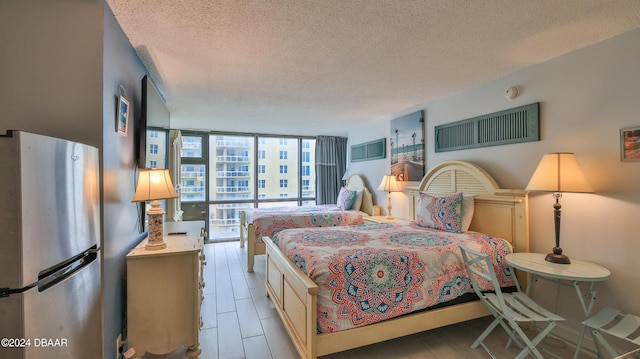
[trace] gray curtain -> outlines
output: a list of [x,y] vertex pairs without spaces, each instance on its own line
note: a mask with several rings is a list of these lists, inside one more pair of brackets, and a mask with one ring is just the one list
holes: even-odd
[[341,187],[342,177],[346,170],[347,144],[347,138],[327,136],[317,136],[316,141],[316,204],[335,204],[338,193]]

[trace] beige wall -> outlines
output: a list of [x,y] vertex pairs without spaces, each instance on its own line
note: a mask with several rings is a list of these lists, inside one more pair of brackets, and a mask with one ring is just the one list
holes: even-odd
[[101,147],[102,139],[102,51],[103,1],[57,1],[54,7],[50,1],[34,0],[27,5],[21,1],[0,1],[0,63],[0,102],[2,110],[0,117],[0,134],[9,129],[22,130],[67,139]]
[[[561,246],[570,257],[596,262],[610,269],[612,274],[608,281],[597,285],[596,309],[608,305],[640,314],[640,290],[636,284],[640,282],[640,238],[634,224],[640,217],[640,162],[620,162],[619,129],[627,127],[640,126],[640,29],[622,35],[450,96],[444,97],[398,113],[395,117],[424,108],[426,121],[427,169],[446,160],[455,159],[473,161],[488,170],[503,188],[524,188],[543,153],[563,151],[574,152],[595,190],[595,194],[565,194],[561,200],[562,210]],[[541,140],[536,142],[441,153],[434,153],[433,126],[523,105],[540,101]],[[551,194],[530,194],[530,225],[531,251],[549,253],[554,241],[554,236]],[[567,318],[569,327],[578,328],[582,313],[573,289],[541,282],[534,287],[533,297]],[[349,146],[388,135],[390,118],[349,131]],[[389,171],[388,159],[351,164],[350,172],[365,174],[371,186],[377,186],[383,174]],[[394,194],[393,214],[408,216],[406,194]],[[520,86],[521,96],[508,102],[503,95],[509,86]],[[386,209],[386,193],[376,192],[376,202]]]

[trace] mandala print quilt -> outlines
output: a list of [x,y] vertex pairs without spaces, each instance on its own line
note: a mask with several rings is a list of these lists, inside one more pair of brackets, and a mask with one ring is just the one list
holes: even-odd
[[[452,233],[424,228],[413,222],[407,224],[371,224],[326,228],[308,228],[290,229],[276,233],[272,239],[289,258],[318,285],[318,333],[333,332],[378,322],[452,300],[472,290],[459,247],[462,241],[472,248],[488,253],[493,261],[494,267],[502,287],[514,286],[513,282],[507,275],[509,269],[504,257],[511,252],[511,246],[507,241],[476,232]],[[483,289],[488,290],[492,289],[489,283],[483,282]]]

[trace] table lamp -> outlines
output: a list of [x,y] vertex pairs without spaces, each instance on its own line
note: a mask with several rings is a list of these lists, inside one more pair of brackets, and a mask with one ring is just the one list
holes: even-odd
[[346,183],[348,180],[350,176],[350,174],[349,167],[347,167],[343,176],[341,179]]
[[401,191],[399,187],[395,176],[391,175],[384,175],[382,180],[379,186],[378,185],[378,190],[382,190],[388,192],[388,203],[387,210],[388,208],[388,213],[386,217],[388,219],[395,219],[392,215],[391,192],[399,192]]
[[171,177],[168,169],[142,169],[139,174],[136,190],[132,202],[142,202],[151,201],[151,206],[147,213],[149,226],[148,235],[148,241],[145,249],[150,250],[166,249],[166,244],[163,238],[163,216],[165,212],[162,209],[158,200],[178,197],[171,180]]
[[575,192],[582,193],[593,192],[592,188],[587,181],[585,176],[574,154],[572,153],[551,153],[543,156],[528,184],[526,188],[527,191],[535,191],[554,192],[555,204],[554,203],[555,246],[551,252],[546,256],[545,260],[553,263],[570,264],[569,258],[563,254],[560,245],[560,229],[561,207],[559,200],[562,196],[562,192]]

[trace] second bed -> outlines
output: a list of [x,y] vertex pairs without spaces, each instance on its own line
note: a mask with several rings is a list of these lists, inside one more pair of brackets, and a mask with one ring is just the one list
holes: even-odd
[[261,240],[263,236],[271,237],[283,229],[292,228],[342,226],[360,224],[364,222],[363,217],[374,214],[377,209],[373,204],[372,196],[362,177],[355,174],[350,176],[345,185],[344,189],[358,193],[359,198],[355,198],[353,208],[346,209],[338,204],[294,207],[255,208],[242,211],[240,215],[240,245],[242,249],[247,241],[247,272],[253,272],[254,260],[255,255],[265,254],[265,243]]

